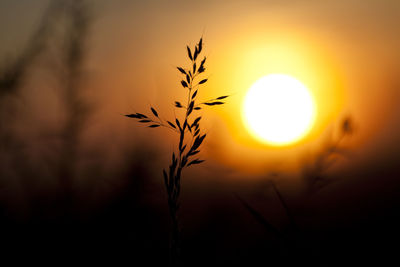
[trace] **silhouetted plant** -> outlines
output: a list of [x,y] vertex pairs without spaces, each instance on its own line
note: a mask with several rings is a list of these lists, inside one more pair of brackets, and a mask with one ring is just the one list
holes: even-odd
[[20,90],[34,62],[45,49],[46,47],[46,40],[49,36],[54,25],[54,19],[60,16],[62,9],[62,7],[58,1],[52,0],[41,20],[38,28],[31,37],[26,45],[19,55],[15,56],[15,58],[6,62],[7,64],[1,61],[0,72],[0,138],[1,142],[0,153],[8,154],[15,153],[15,146],[21,144],[20,140],[16,140],[15,134],[11,129],[10,124],[18,119],[16,116],[16,104],[14,100],[22,98]]
[[[16,133],[12,123],[18,123],[25,115],[18,109],[17,105],[25,97],[21,88],[28,83],[30,75],[37,68],[36,64],[46,56],[53,56],[56,60],[61,59],[62,64],[59,78],[63,95],[61,98],[64,103],[67,115],[65,126],[61,133],[53,136],[60,137],[64,143],[61,150],[57,172],[54,178],[60,179],[59,196],[64,201],[71,193],[71,181],[73,177],[76,158],[77,142],[83,129],[83,123],[87,116],[87,104],[80,96],[83,64],[85,55],[84,46],[88,31],[88,11],[84,0],[52,0],[43,15],[37,29],[28,41],[27,45],[16,58],[0,70],[0,156],[6,155],[16,167],[12,168],[23,181],[23,187],[28,199],[33,195],[31,183],[33,183],[32,173],[39,175],[35,170],[35,166],[29,165],[29,160],[25,152],[28,141],[20,137]],[[63,40],[62,45],[59,49],[51,42],[53,38]],[[55,67],[51,71],[51,76],[56,76]],[[28,205],[34,205],[34,201],[30,200]],[[56,36],[58,31],[64,35]],[[59,52],[53,55],[51,51]],[[60,31],[61,27],[66,31]],[[3,179],[5,176],[0,172]]]
[[53,30],[56,18],[60,17],[63,10],[65,1],[55,0],[51,1],[40,22],[38,28],[33,35],[32,35],[23,51],[12,61],[8,64],[2,67],[0,71],[0,101],[5,95],[10,94],[16,95],[27,73],[35,60],[46,48],[46,41]]
[[79,141],[87,119],[89,114],[89,106],[82,96],[82,83],[84,76],[84,66],[86,54],[86,43],[90,25],[88,4],[81,0],[75,0],[73,1],[67,1],[63,2],[65,13],[68,19],[65,24],[66,32],[64,36],[65,40],[62,47],[63,71],[62,73],[64,81],[61,86],[63,96],[62,101],[67,114],[64,126],[62,132],[63,145],[60,153],[58,173],[62,205],[64,205],[66,216],[72,207],[73,196],[74,192],[74,173],[78,156]]
[[335,139],[331,138],[316,157],[316,159],[309,164],[305,165],[302,172],[303,180],[304,178],[307,188],[307,190],[311,193],[315,192],[329,184],[332,180],[327,178],[325,175],[326,170],[335,163],[336,159],[334,156],[343,155],[348,151],[340,144],[343,140],[354,132],[354,124],[351,117],[345,117],[342,121],[340,126],[338,138]]
[[202,117],[194,114],[205,106],[212,106],[225,104],[222,100],[227,98],[227,95],[218,97],[204,102],[198,102],[198,92],[200,85],[206,83],[208,79],[203,77],[205,70],[206,56],[199,63],[199,57],[203,48],[203,41],[201,37],[199,42],[195,47],[193,51],[187,45],[187,54],[191,64],[189,68],[177,67],[178,71],[184,76],[180,83],[183,88],[187,90],[187,100],[185,105],[180,101],[175,101],[175,108],[186,110],[183,117],[170,120],[163,121],[154,107],[150,107],[151,115],[146,115],[141,113],[127,114],[127,117],[135,119],[140,123],[144,124],[151,128],[164,127],[168,128],[176,132],[179,137],[179,143],[176,153],[173,151],[171,162],[167,170],[163,169],[164,182],[168,197],[168,203],[169,211],[172,222],[170,252],[171,264],[179,264],[180,246],[179,223],[177,214],[180,206],[179,199],[181,188],[181,179],[183,169],[193,165],[201,163],[205,161],[197,157],[201,146],[207,134],[202,134],[200,124]]
[[[332,157],[336,155],[343,155],[346,151],[341,144],[342,140],[354,132],[354,125],[351,117],[345,117],[341,123],[338,139],[331,139],[328,143],[316,157],[316,158],[311,164],[305,165],[302,171],[302,176],[306,184],[308,194],[313,193],[327,185],[333,181],[325,178],[325,172],[335,161]],[[287,202],[282,194],[278,189],[275,183],[271,180],[271,186],[279,201],[289,221],[289,226],[285,232],[272,224],[258,211],[246,201],[239,196],[237,198],[254,219],[262,225],[265,229],[267,231],[274,234],[277,239],[284,245],[285,249],[291,254],[297,253],[299,256],[298,248],[293,243],[293,239],[288,234],[287,232],[294,233],[298,230],[298,226],[291,210]],[[276,177],[279,175],[274,173],[271,178]]]

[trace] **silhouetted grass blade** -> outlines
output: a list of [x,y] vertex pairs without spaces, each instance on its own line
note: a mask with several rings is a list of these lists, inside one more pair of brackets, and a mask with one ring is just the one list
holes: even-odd
[[166,122],[172,127],[176,129],[176,127],[172,122],[168,121]]
[[195,164],[199,164],[203,162],[204,162],[204,160],[196,159],[192,161],[186,166],[194,165]]
[[188,122],[186,120],[186,124],[190,132],[192,132],[192,128]]
[[184,133],[183,128],[181,131],[179,143],[179,150],[182,151],[182,147],[184,138]]
[[210,106],[219,105],[225,104],[223,103],[225,102],[220,102],[216,101],[218,102],[207,102],[203,104]]
[[152,107],[151,106],[151,110],[153,114],[157,117],[158,117],[158,114],[156,110]]
[[200,152],[199,150],[193,150],[195,151],[190,151],[188,154],[188,156],[192,156]]
[[188,45],[187,47],[188,57],[191,59],[189,60],[193,60],[192,54],[190,49]]
[[208,79],[204,79],[200,81],[199,84],[205,84],[203,83],[207,82]]
[[176,158],[174,151],[172,154],[172,163],[175,168],[177,164],[177,156]]
[[198,46],[195,47],[194,58],[194,62],[196,60],[199,52],[198,47]]
[[204,65],[206,61],[206,57],[203,57],[205,58],[201,61],[200,68],[204,67]]
[[139,113],[135,113],[139,116],[141,117],[139,118],[147,118],[147,116],[143,114]]
[[242,204],[256,220],[265,227],[265,229],[273,233],[279,237],[283,237],[282,233],[270,223],[257,211],[252,207],[244,200],[242,198],[235,194],[235,195],[237,198]]
[[128,115],[123,115],[130,118],[139,118],[141,117],[136,114],[126,114]]
[[194,107],[194,101],[190,101],[192,102],[189,104],[188,111],[188,115],[187,113],[188,117],[192,112]]
[[193,94],[191,98],[194,99],[197,95],[198,90],[196,90]]
[[181,132],[182,130],[181,125],[178,119],[176,117],[176,124],[180,130]]
[[181,83],[184,88],[187,88],[188,86],[187,82],[183,80],[182,79]]
[[191,149],[192,151],[197,149],[201,144],[205,138],[206,136],[206,134],[202,135],[204,136],[197,136]]
[[[181,167],[185,167],[187,163],[188,160],[186,156],[183,156],[181,165],[183,166]],[[186,145],[185,146],[186,148]],[[184,148],[183,149],[184,151]]]
[[201,38],[198,44],[198,53],[201,53],[202,49],[202,42],[203,44],[202,38]]
[[163,169],[163,173],[164,181],[166,188],[168,188],[168,176],[165,170],[166,169]]
[[181,72],[181,73],[186,75],[187,74],[185,70],[183,68],[179,67],[176,68]]
[[185,119],[182,129],[183,133],[186,129],[187,125],[187,119]]
[[187,145],[185,145],[181,148],[180,153],[184,153],[183,152],[185,149]]
[[201,119],[201,115],[200,117],[197,117],[193,122],[191,126],[193,127],[198,124]]
[[276,186],[274,182],[271,182],[272,187],[284,209],[292,227],[294,227],[296,224],[293,216],[291,212],[289,207],[286,202],[285,199]]

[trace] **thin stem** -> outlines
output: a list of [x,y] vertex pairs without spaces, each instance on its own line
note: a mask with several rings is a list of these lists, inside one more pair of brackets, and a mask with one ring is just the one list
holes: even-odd
[[188,116],[188,109],[190,104],[191,98],[191,94],[193,81],[194,77],[193,76],[190,80],[189,87],[188,99],[187,102],[186,111],[185,122]]
[[208,103],[212,101],[219,100],[216,98],[212,99],[210,99],[204,102],[202,102],[194,106],[195,107],[199,107],[201,105]]
[[162,123],[158,124],[163,127],[165,127],[169,129],[175,131],[173,132],[178,132],[178,130],[168,125],[166,125]]
[[[177,215],[178,207],[178,201],[180,193],[180,182],[181,174],[183,167],[183,161],[182,163],[183,155],[183,150],[179,149],[179,154],[178,167],[176,171],[171,178],[173,179],[174,187],[171,193],[176,197],[170,196],[171,201],[169,205],[172,222],[172,229],[171,252],[171,263],[175,265],[179,263],[180,250],[179,241],[179,224]],[[196,76],[194,73],[192,78],[191,76],[188,88],[189,89],[188,94],[187,102],[186,109],[185,117],[183,123],[189,128],[187,120],[190,114],[188,113],[189,111],[190,102],[192,101],[191,94],[193,87],[193,81]],[[180,138],[184,139],[185,130],[179,130]],[[192,67],[194,63],[192,59]],[[162,123],[160,120],[160,126]],[[186,126],[183,125],[182,128]],[[193,137],[192,140],[193,143]]]
[[284,198],[277,188],[274,182],[271,182],[273,188],[285,211],[290,223],[292,227],[295,227],[296,225],[294,218],[291,212],[289,207],[286,202]]

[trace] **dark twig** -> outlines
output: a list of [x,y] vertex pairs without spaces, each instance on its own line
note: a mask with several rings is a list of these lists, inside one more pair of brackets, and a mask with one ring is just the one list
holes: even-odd
[[274,226],[265,219],[263,215],[256,210],[248,203],[246,201],[236,194],[235,195],[236,197],[252,216],[262,225],[263,225],[266,230],[272,233],[278,237],[283,239],[284,237],[282,233]]

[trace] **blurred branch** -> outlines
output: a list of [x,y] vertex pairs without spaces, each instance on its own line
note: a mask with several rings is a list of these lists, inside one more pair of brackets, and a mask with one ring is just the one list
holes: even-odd
[[[40,21],[37,29],[29,40],[25,48],[21,53],[12,63],[5,65],[0,73],[0,141],[0,156],[7,158],[19,178],[23,179],[23,186],[27,195],[32,189],[29,185],[32,181],[34,166],[29,166],[29,158],[23,150],[26,146],[27,140],[17,135],[13,127],[20,122],[18,111],[15,101],[9,101],[11,96],[14,100],[19,96],[21,88],[27,76],[34,71],[34,66],[44,53],[50,54],[52,37],[62,41],[61,45],[55,46],[58,53],[50,55],[56,59],[60,58],[64,69],[61,77],[57,77],[61,81],[62,99],[67,116],[61,135],[58,135],[62,142],[61,152],[59,156],[55,178],[60,179],[60,196],[66,204],[66,199],[71,197],[72,191],[72,182],[76,163],[78,142],[88,115],[89,110],[88,105],[82,96],[83,66],[86,52],[85,45],[88,33],[89,19],[87,6],[83,0],[53,0],[49,4]],[[62,30],[60,37],[56,34],[61,26]],[[52,76],[56,76],[54,68],[50,70]]]
[[2,67],[3,68],[0,72],[0,100],[5,95],[12,94],[16,94],[27,72],[34,61],[46,47],[46,41],[51,33],[56,19],[58,18],[63,10],[65,0],[53,0],[47,8],[35,33],[31,37],[22,53],[14,60],[14,62]]
[[354,133],[354,124],[350,116],[346,116],[342,121],[340,126],[338,138],[336,140],[332,138],[317,156],[315,160],[310,163],[312,164],[306,164],[303,169],[302,174],[303,178],[305,181],[309,192],[314,192],[326,186],[332,181],[325,177],[326,170],[330,167],[336,162],[336,158],[333,156],[342,156],[348,154],[348,150],[341,144],[343,140]]
[[65,1],[65,9],[68,21],[64,46],[62,50],[64,53],[63,57],[65,69],[62,86],[63,100],[67,115],[62,134],[63,144],[60,157],[60,166],[59,171],[60,187],[64,200],[65,208],[69,208],[73,199],[73,193],[74,181],[73,181],[77,158],[77,152],[79,141],[89,110],[88,105],[84,100],[81,94],[82,90],[83,66],[85,58],[85,44],[88,32],[89,21],[87,8],[84,2],[80,0]]
[[284,209],[287,216],[289,220],[290,225],[292,228],[296,228],[296,223],[293,215],[286,201],[283,196],[278,189],[273,181],[271,181],[271,183],[272,187],[278,198],[281,204]]
[[240,202],[246,209],[254,218],[257,221],[262,225],[263,225],[266,230],[272,233],[278,237],[279,238],[284,238],[282,233],[274,226],[266,220],[264,216],[255,209],[247,202],[239,196],[240,195],[235,194],[236,197]]

